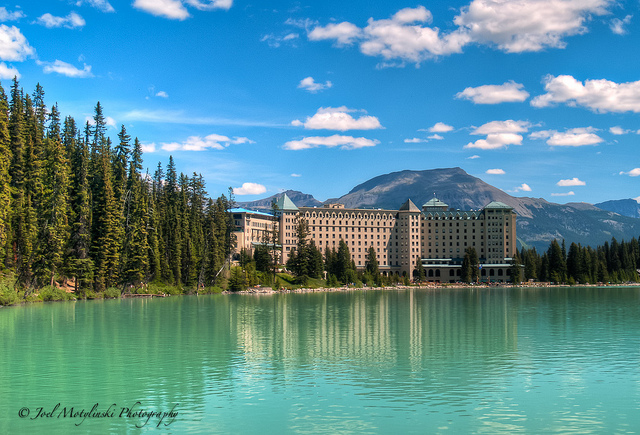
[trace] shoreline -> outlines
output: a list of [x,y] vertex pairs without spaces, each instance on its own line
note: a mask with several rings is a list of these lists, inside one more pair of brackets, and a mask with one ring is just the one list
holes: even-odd
[[202,293],[194,292],[174,294],[166,293],[123,294],[118,297],[86,298],[57,299],[45,301],[41,300],[21,301],[17,303],[0,305],[0,309],[7,307],[25,306],[36,303],[75,302],[82,300],[86,301],[93,300],[103,300],[150,298],[164,298],[174,296],[186,296],[229,295],[237,294],[246,295],[274,295],[272,294],[339,292],[394,290],[433,290],[450,289],[454,290],[465,289],[517,288],[522,289],[561,288],[581,287],[592,288],[619,287],[640,287],[640,283],[621,283],[617,284],[609,283],[571,285],[567,284],[555,284],[547,282],[545,283],[530,283],[515,285],[504,283],[469,285],[470,284],[453,284],[405,285],[378,287],[365,286],[361,287],[352,286],[305,288],[283,288],[275,290],[270,287],[253,287],[239,291],[225,291],[213,293]]
[[254,287],[239,291],[231,291],[225,290],[219,294],[277,294],[300,293],[335,292],[371,290],[403,290],[414,289],[418,290],[439,289],[480,289],[503,288],[519,288],[523,289],[532,288],[532,289],[561,287],[565,288],[576,287],[591,287],[595,288],[614,287],[639,287],[640,283],[600,284],[581,284],[579,285],[559,284],[548,283],[541,283],[521,284],[517,285],[501,283],[472,285],[466,284],[444,284],[422,285],[407,285],[376,287],[359,287],[351,286],[289,289],[291,288],[274,289],[270,287]]

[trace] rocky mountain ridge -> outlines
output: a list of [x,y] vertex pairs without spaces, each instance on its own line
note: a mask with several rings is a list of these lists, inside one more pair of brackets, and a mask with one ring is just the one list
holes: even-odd
[[[467,210],[481,209],[492,201],[500,201],[512,207],[517,214],[517,234],[519,246],[534,247],[539,250],[546,250],[553,239],[564,239],[568,246],[572,242],[593,246],[600,245],[614,237],[619,240],[629,240],[640,235],[640,219],[626,216],[585,203],[555,204],[541,198],[515,197],[467,173],[462,168],[444,168],[419,171],[406,170],[377,176],[355,187],[348,193],[338,198],[329,199],[324,203],[342,203],[348,208],[370,208],[397,209],[409,198],[419,207],[435,196],[454,209]],[[322,206],[321,202],[309,195],[294,191],[286,191],[287,194],[297,206]],[[262,200],[246,203],[241,203],[244,207],[264,210],[270,208],[271,200],[280,194]]]

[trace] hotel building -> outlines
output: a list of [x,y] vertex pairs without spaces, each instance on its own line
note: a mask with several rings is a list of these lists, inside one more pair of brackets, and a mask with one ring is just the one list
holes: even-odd
[[364,269],[370,247],[374,247],[381,273],[404,275],[411,277],[420,261],[430,282],[455,282],[461,280],[461,268],[465,250],[470,246],[476,250],[479,260],[481,281],[504,282],[509,280],[508,272],[516,247],[516,215],[512,208],[500,202],[492,202],[479,211],[450,210],[448,205],[435,198],[427,202],[420,209],[409,199],[397,210],[373,209],[349,209],[340,204],[330,204],[323,207],[297,207],[285,194],[276,201],[278,211],[275,217],[269,214],[240,209],[232,210],[236,224],[237,249],[246,249],[252,251],[254,246],[265,241],[265,231],[271,231],[277,225],[282,253],[282,263],[286,263],[289,255],[297,246],[296,228],[299,219],[304,218],[308,224],[309,232],[308,240],[314,243],[323,254],[330,249],[337,250],[340,240],[345,240],[357,269]]

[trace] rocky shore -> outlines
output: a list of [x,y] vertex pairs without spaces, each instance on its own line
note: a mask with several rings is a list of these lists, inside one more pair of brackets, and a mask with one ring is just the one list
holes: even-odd
[[[567,284],[556,284],[548,282],[536,283],[524,283],[517,285],[506,283],[478,284],[436,284],[404,285],[380,287],[367,287],[346,286],[327,288],[298,288],[292,289],[288,288],[274,289],[270,287],[252,287],[242,291],[233,292],[231,291],[223,291],[222,294],[265,294],[288,293],[340,292],[353,291],[388,290],[427,289],[461,289],[476,288],[480,289],[495,288],[529,288],[552,287],[573,287]],[[608,284],[610,283],[599,283],[597,284],[582,284],[572,286],[574,287],[609,287],[638,286],[640,283]]]

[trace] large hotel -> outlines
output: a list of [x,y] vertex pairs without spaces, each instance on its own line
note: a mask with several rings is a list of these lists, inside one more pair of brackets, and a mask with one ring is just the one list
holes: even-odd
[[232,209],[236,227],[237,250],[244,249],[252,252],[255,246],[265,242],[267,233],[272,232],[276,225],[282,250],[282,264],[286,263],[291,251],[295,250],[297,245],[296,228],[298,220],[303,218],[308,222],[310,240],[324,253],[329,249],[337,250],[340,240],[344,240],[349,248],[352,259],[358,269],[365,269],[369,247],[375,248],[380,271],[385,275],[394,274],[412,277],[419,261],[423,266],[429,282],[459,282],[461,275],[461,268],[465,250],[469,247],[475,248],[479,259],[481,281],[504,282],[509,280],[508,272],[516,247],[516,215],[512,208],[501,202],[492,202],[479,211],[463,211],[449,209],[448,205],[435,198],[430,200],[420,209],[409,199],[397,210],[371,209],[348,209],[340,204],[331,204],[320,207],[297,207],[285,193],[276,201],[277,211],[276,215],[242,209]]

